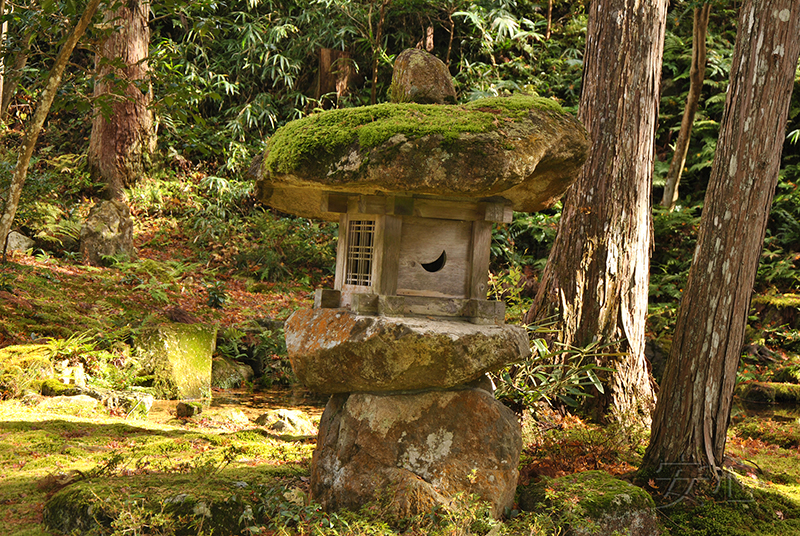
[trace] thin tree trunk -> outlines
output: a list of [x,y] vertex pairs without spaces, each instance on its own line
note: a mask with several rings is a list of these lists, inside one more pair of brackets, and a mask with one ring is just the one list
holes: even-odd
[[[374,39],[373,50],[372,80],[371,95],[371,104],[376,104],[377,100],[378,63],[379,64],[381,46],[381,42],[383,35],[383,29],[385,21],[385,11],[391,0],[382,0],[381,3],[379,13],[379,18]],[[371,20],[371,12],[370,14],[370,22]]]
[[[93,175],[102,179],[106,185],[105,197],[124,200],[124,189],[136,183],[149,164],[156,142],[152,112],[149,107],[152,97],[147,60],[150,36],[148,24],[148,0],[131,0],[120,5],[118,9],[105,15],[104,21],[120,27],[104,41],[96,59],[96,81],[94,91],[95,99],[104,99],[108,110],[96,109],[91,132],[88,157],[89,167]],[[117,58],[127,67],[119,70],[109,63]],[[112,80],[123,80],[122,88],[117,81],[116,86]]]
[[30,33],[24,37],[25,48],[21,51],[14,55],[13,63],[10,69],[6,69],[2,95],[2,102],[0,105],[0,120],[5,120],[13,96],[21,78],[21,74],[27,63],[30,50]]
[[80,38],[85,32],[101,0],[89,0],[81,18],[63,45],[50,72],[46,85],[34,115],[24,143],[20,150],[15,170],[0,222],[0,244],[2,244],[2,261],[6,262],[6,254],[7,238],[19,204],[19,200],[36,143],[55,96],[71,54]]
[[533,306],[525,318],[529,323],[557,313],[562,323],[561,343],[583,347],[595,341],[614,345],[597,362],[616,369],[603,378],[604,393],[593,391],[594,398],[587,400],[586,408],[593,418],[636,419],[648,425],[654,397],[644,354],[644,332],[647,307],[651,226],[650,221],[650,193],[667,1],[639,2],[635,0],[598,0],[590,3],[583,86],[579,117],[591,135],[593,146],[582,172],[565,199],[558,232]]
[[693,124],[702,91],[706,64],[706,38],[711,4],[706,4],[694,10],[692,54],[692,61],[690,69],[690,87],[678,137],[668,173],[662,198],[661,205],[673,210],[679,197],[678,188],[688,152]]
[[552,18],[553,4],[553,0],[548,0],[548,3],[546,19],[546,25],[545,40],[549,40],[551,36],[552,26]]
[[[6,45],[7,25],[8,27],[7,21],[3,21],[0,25],[0,110],[3,110],[3,90],[5,78],[5,51]],[[6,9],[6,0],[0,0],[0,16],[4,16]],[[2,121],[2,117],[0,114],[0,121]]]
[[641,467],[641,474],[654,480],[663,494],[678,494],[668,498],[679,499],[693,474],[718,478],[723,459],[737,370],[744,338],[749,306],[773,194],[777,183],[786,122],[800,47],[800,3],[795,0],[746,0],[741,8],[729,85],[716,153],[706,196],[695,255],[678,314],[673,343],[662,382],[652,427],[651,439]]

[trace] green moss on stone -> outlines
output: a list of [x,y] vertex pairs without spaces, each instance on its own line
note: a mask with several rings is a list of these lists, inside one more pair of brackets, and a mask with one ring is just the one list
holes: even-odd
[[771,306],[780,309],[790,307],[800,308],[800,295],[788,293],[786,294],[768,294],[756,296],[751,300],[754,305],[759,304]]
[[789,403],[796,404],[800,403],[800,385],[789,383],[765,382],[751,382],[737,387],[736,393],[746,401],[764,403]]
[[787,366],[780,369],[775,372],[772,379],[773,382],[786,383],[800,384],[800,365],[790,365],[792,366]]
[[216,336],[216,328],[199,324],[166,324],[152,327],[143,333],[138,342],[140,349],[145,356],[155,376],[154,387],[158,391],[159,397],[174,398],[206,398],[210,396],[210,388],[212,364],[212,355],[215,348]]
[[612,534],[634,524],[655,529],[657,523],[655,519],[655,504],[651,496],[641,489],[629,483],[616,478],[602,471],[587,471],[553,479],[545,477],[539,482],[521,490],[519,500],[520,506],[526,510],[550,512],[557,520],[557,525],[568,525],[573,534]]
[[290,173],[300,167],[303,163],[321,153],[332,154],[338,149],[357,143],[363,150],[375,147],[398,135],[414,138],[435,135],[441,136],[445,141],[455,141],[460,134],[469,133],[478,134],[497,130],[504,120],[522,121],[532,109],[563,114],[562,108],[554,101],[543,98],[519,95],[511,97],[482,99],[463,105],[382,104],[370,106],[326,111],[291,122],[277,130],[270,140],[267,153],[263,163],[265,175],[272,173]]
[[66,385],[59,380],[50,378],[42,381],[41,383],[40,390],[41,394],[48,396],[68,396],[76,394],[78,392],[74,386],[72,387]]

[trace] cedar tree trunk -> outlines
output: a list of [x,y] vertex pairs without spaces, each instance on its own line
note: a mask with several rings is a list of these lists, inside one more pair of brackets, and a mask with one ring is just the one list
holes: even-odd
[[686,481],[689,471],[717,479],[722,464],[737,370],[743,344],[748,311],[771,203],[777,182],[787,116],[800,46],[800,3],[796,0],[747,0],[742,4],[728,91],[717,148],[705,201],[694,259],[679,310],[673,343],[662,382],[652,427],[651,439],[640,470],[642,475],[653,476],[670,486],[659,485],[659,492],[686,492],[676,480]]
[[645,317],[647,310],[651,224],[650,207],[651,181],[667,4],[667,0],[599,0],[591,2],[579,118],[589,131],[593,145],[582,173],[567,193],[557,235],[533,306],[526,316],[527,323],[558,313],[562,328],[560,342],[573,346],[585,346],[595,341],[615,344],[596,362],[616,370],[603,376],[604,394],[592,389],[594,397],[585,401],[585,408],[593,419],[634,419],[649,425],[654,396],[644,354]]
[[[149,0],[126,0],[116,11],[106,14],[104,21],[118,27],[104,42],[96,58],[96,81],[93,95],[99,100],[93,120],[88,157],[89,166],[93,175],[102,179],[106,185],[105,197],[124,200],[124,188],[135,184],[145,169],[155,148],[155,137],[152,111],[148,108],[152,98],[152,89],[148,79],[148,67],[147,62],[150,34],[148,24]],[[120,64],[126,66],[120,70]]]
[[690,87],[678,137],[675,145],[675,149],[666,180],[661,202],[662,206],[673,210],[679,197],[678,188],[685,163],[691,137],[692,127],[702,91],[706,64],[706,37],[709,19],[711,4],[706,4],[694,10],[692,54],[692,61],[690,69]]

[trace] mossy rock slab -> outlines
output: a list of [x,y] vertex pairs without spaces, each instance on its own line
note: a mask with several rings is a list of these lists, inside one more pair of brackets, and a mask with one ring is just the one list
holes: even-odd
[[212,375],[211,384],[213,388],[228,389],[239,387],[248,382],[253,380],[254,376],[253,368],[249,365],[241,363],[221,355],[220,357],[214,357],[212,361]]
[[604,535],[653,536],[663,533],[657,520],[655,504],[651,496],[642,489],[602,471],[587,471],[552,479],[544,477],[541,481],[520,489],[519,503],[522,510],[535,511],[548,511],[558,518],[556,523],[567,528],[566,534],[579,536],[590,535]]
[[340,309],[300,309],[286,321],[286,343],[292,367],[299,381],[316,393],[391,392],[425,389],[447,389],[471,382],[483,377],[486,372],[498,370],[508,364],[522,361],[530,356],[529,339],[523,327],[511,325],[480,325],[458,320],[431,320],[427,318],[368,316],[359,315]]
[[243,481],[212,480],[203,483],[197,475],[168,475],[169,486],[163,484],[164,475],[100,478],[78,481],[55,493],[44,506],[43,522],[48,529],[59,534],[107,534],[116,522],[133,526],[139,521],[156,533],[161,533],[159,529],[174,535],[219,534],[239,534],[247,530],[248,521],[253,521],[253,503],[251,495],[261,488],[257,483],[259,476]]
[[166,324],[147,328],[136,343],[144,355],[147,363],[155,375],[154,386],[164,398],[181,399],[209,398],[211,393],[212,355],[215,349],[217,328],[199,324]]
[[796,364],[780,368],[773,373],[772,382],[787,383],[800,384],[800,364]]
[[372,195],[431,195],[470,200],[504,199],[517,211],[534,212],[553,205],[576,177],[588,154],[589,138],[581,123],[552,100],[527,96],[488,98],[461,105],[389,104],[326,111],[292,122],[277,130],[268,143],[257,178],[257,196],[266,204],[283,211],[303,216],[335,220],[339,217],[323,205],[323,193],[332,192]]
[[738,385],[735,393],[747,402],[764,403],[770,404],[775,403],[800,404],[800,385],[792,383],[768,382],[749,382],[749,383]]
[[0,348],[0,393],[6,393],[13,398],[22,394],[25,390],[32,389],[43,380],[54,377],[54,370],[51,358],[52,350],[46,345],[17,345]]

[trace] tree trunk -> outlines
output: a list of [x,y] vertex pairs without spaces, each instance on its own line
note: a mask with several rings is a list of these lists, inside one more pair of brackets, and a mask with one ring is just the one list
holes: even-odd
[[644,332],[647,307],[651,226],[650,213],[651,181],[667,1],[599,0],[590,3],[583,85],[579,117],[590,133],[593,144],[589,157],[577,181],[567,193],[557,235],[533,306],[525,318],[530,322],[558,313],[561,324],[561,343],[582,347],[594,341],[614,344],[605,356],[597,357],[598,364],[616,368],[602,379],[606,389],[586,401],[586,408],[593,418],[602,420],[609,415],[618,420],[634,418],[648,424],[654,396],[644,354]]
[[678,137],[675,145],[675,149],[667,176],[662,198],[661,206],[674,210],[678,197],[678,188],[685,163],[691,137],[692,127],[698,106],[704,79],[706,63],[706,40],[711,4],[706,4],[694,10],[692,54],[692,61],[690,69],[690,87]]
[[[148,108],[152,98],[152,89],[149,81],[147,60],[150,34],[148,24],[149,0],[129,0],[104,17],[105,22],[120,27],[104,41],[96,58],[96,78],[94,96],[97,102],[90,140],[88,159],[91,173],[106,183],[105,197],[124,200],[124,188],[134,185],[148,165],[156,143],[152,111]],[[112,64],[116,60],[125,65],[125,69],[118,69]]]
[[10,69],[6,69],[3,86],[2,97],[2,102],[0,105],[0,121],[5,120],[13,96],[16,91],[22,72],[27,64],[28,57],[30,50],[30,35],[25,36],[25,48],[13,56],[13,61]]
[[0,220],[0,245],[2,245],[2,262],[6,260],[7,237],[16,213],[30,161],[34,151],[35,145],[56,94],[59,85],[70,56],[76,45],[88,26],[101,0],[89,0],[81,18],[63,45],[49,74],[45,88],[42,93],[39,104],[35,112],[24,143],[20,149],[17,162],[2,216]]
[[383,32],[385,20],[386,10],[392,0],[381,0],[379,11],[378,21],[376,30],[373,37],[371,18],[371,9],[369,14],[370,26],[370,35],[373,40],[372,50],[373,54],[372,75],[371,98],[371,104],[376,104],[377,98],[378,68],[381,50],[381,41],[383,36]]
[[552,18],[553,4],[553,0],[548,0],[548,3],[546,19],[546,23],[545,40],[549,40],[551,36],[552,26]]
[[[5,51],[6,45],[7,25],[8,27],[7,21],[3,21],[0,25],[0,110],[3,110],[3,92],[5,77]],[[4,16],[6,9],[6,0],[0,0],[0,16]],[[0,115],[0,121],[2,121],[2,115]]]
[[[348,94],[352,81],[355,76],[355,70],[349,52],[325,48],[321,48],[319,54],[319,74],[315,97],[318,101],[324,98],[323,106],[332,104],[335,106],[339,99]],[[329,97],[332,93],[336,93],[336,101]]]
[[652,427],[651,439],[641,467],[642,475],[653,476],[661,492],[687,492],[677,479],[685,480],[690,472],[717,478],[722,463],[738,364],[742,348],[752,289],[757,269],[770,207],[777,182],[787,116],[800,47],[800,3],[795,0],[746,0],[741,9],[730,80],[717,148],[705,201],[695,255],[679,310],[673,343],[662,382]]

